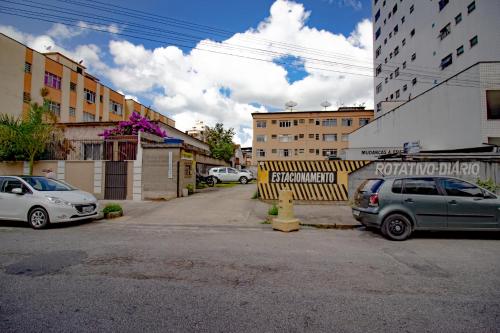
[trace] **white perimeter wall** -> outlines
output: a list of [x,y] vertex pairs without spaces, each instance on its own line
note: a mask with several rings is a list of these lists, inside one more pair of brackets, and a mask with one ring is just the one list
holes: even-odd
[[500,63],[485,63],[473,67],[457,77],[480,77],[481,85],[461,86],[454,79],[442,84],[389,112],[349,135],[349,148],[378,147],[401,147],[404,142],[419,141],[423,150],[452,149],[479,146],[487,141],[488,136],[500,137],[500,120],[486,120],[486,89],[500,89]]

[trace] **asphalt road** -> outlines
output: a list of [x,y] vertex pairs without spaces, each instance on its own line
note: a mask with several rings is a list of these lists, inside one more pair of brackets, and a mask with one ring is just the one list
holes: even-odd
[[211,209],[210,201],[223,197],[230,213],[240,205],[249,209],[260,205],[243,199],[250,197],[254,189],[249,186],[226,189],[199,197],[207,216],[218,216],[217,223],[188,222],[184,217],[169,216],[162,206],[148,209],[139,216],[120,220],[75,224],[37,231],[9,222],[0,222],[0,332],[95,332],[108,331],[131,332],[430,332],[500,332],[500,238],[499,234],[422,233],[405,242],[391,242],[374,233],[363,230],[321,230],[309,228],[290,234],[279,233],[249,217],[246,223],[233,223],[234,214],[227,214],[216,205]]

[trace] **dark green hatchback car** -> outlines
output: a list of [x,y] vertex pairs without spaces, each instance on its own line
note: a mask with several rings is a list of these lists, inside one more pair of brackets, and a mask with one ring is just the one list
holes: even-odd
[[414,230],[500,230],[500,200],[498,196],[478,186],[460,179],[448,177],[404,177],[394,178],[386,177],[365,180],[356,191],[352,211],[354,218],[367,227],[379,228],[384,236],[393,240],[403,240],[408,238]]

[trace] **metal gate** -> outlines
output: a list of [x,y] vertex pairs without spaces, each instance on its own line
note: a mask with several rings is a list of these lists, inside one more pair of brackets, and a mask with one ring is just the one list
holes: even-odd
[[105,194],[104,199],[119,200],[125,200],[127,195],[127,161],[107,161],[105,164]]

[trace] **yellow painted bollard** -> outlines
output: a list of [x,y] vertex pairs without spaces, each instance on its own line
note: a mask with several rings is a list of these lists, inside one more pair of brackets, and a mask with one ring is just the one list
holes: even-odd
[[272,229],[282,231],[284,232],[295,231],[300,229],[300,221],[294,217],[293,208],[293,195],[292,191],[287,189],[288,190],[280,190],[279,195],[279,209],[277,218],[273,219],[272,224]]

